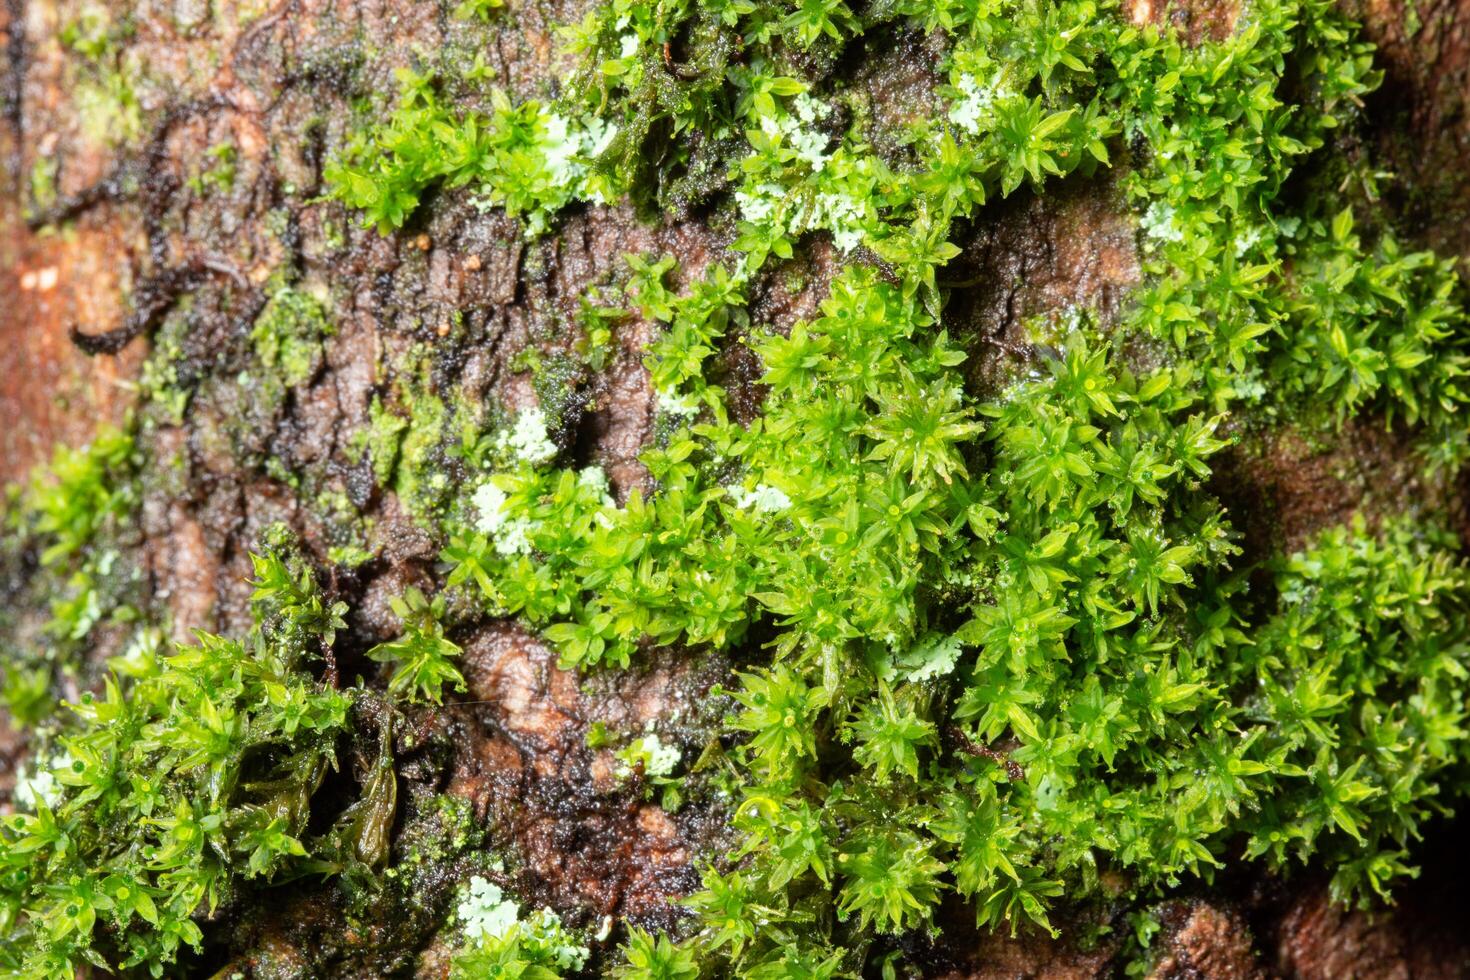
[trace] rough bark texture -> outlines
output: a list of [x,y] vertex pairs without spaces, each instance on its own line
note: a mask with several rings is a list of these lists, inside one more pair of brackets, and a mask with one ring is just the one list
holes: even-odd
[[[109,66],[88,66],[57,41],[79,4],[5,0],[0,14],[0,419],[0,479],[19,479],[58,442],[77,444],[129,411],[150,341],[178,344],[178,371],[195,392],[180,421],[160,431],[153,453],[176,463],[147,486],[135,556],[148,572],[143,589],[180,632],[248,626],[248,552],[267,523],[286,521],[320,559],[345,533],[310,502],[337,493],[362,512],[373,557],[331,586],[355,605],[349,656],[396,633],[388,598],[433,579],[436,548],[349,442],[369,422],[374,398],[393,399],[395,352],[424,344],[436,390],[515,407],[534,397],[515,359],[529,348],[554,356],[586,289],[611,277],[622,253],[673,251],[690,277],[722,251],[722,235],[695,221],[646,225],[624,207],[582,209],[533,245],[502,215],[444,202],[398,235],[363,230],[337,205],[318,203],[324,147],[349,129],[354,99],[390,88],[395,64],[462,60],[479,50],[513,95],[542,94],[566,73],[550,28],[576,18],[581,1],[518,4],[489,35],[417,0],[114,3],[134,27]],[[469,800],[498,843],[520,857],[510,873],[521,893],[585,926],[611,914],[666,927],[682,913],[671,902],[697,885],[696,858],[728,844],[727,814],[711,803],[670,814],[610,778],[612,759],[585,746],[591,717],[634,725],[676,716],[690,746],[708,737],[720,708],[707,692],[726,675],[722,664],[669,657],[639,672],[584,684],[534,639],[503,623],[463,637],[470,703],[424,718],[422,758],[405,763],[403,798],[441,789]],[[1167,950],[1155,978],[1450,978],[1470,975],[1470,941],[1450,910],[1463,907],[1462,863],[1451,843],[1395,908],[1372,916],[1331,907],[1318,881],[1266,882],[1235,871],[1217,888],[1171,902],[1163,919]],[[1446,252],[1470,256],[1470,7],[1462,0],[1357,3],[1389,79],[1375,99],[1377,151],[1405,178],[1392,192],[1408,232]],[[1039,199],[1023,194],[983,211],[952,268],[956,321],[1001,346],[1014,340],[1022,317],[1086,302],[1114,312],[1138,277],[1132,232],[1108,183],[1094,181]],[[1217,477],[1223,498],[1246,502],[1248,538],[1277,545],[1404,494],[1454,499],[1459,488],[1428,485],[1408,469],[1396,436],[1364,423],[1324,448],[1281,435],[1242,446]],[[246,911],[220,961],[262,976],[373,976],[437,970],[419,914],[390,929],[345,929],[330,901],[308,890],[285,904]],[[601,463],[619,495],[647,480],[636,457],[651,428],[653,392],[639,358],[647,330],[625,330],[605,371],[567,379],[581,422],[558,436],[582,463]],[[238,380],[271,275],[284,268],[328,296],[335,331],[306,381],[270,395]],[[1106,934],[1090,949],[992,935],[921,952],[937,978],[1080,978],[1112,975],[1117,944]],[[829,249],[816,244],[758,288],[755,312],[780,326],[810,314],[835,266]],[[879,55],[858,74],[898,121],[923,107],[925,48],[917,42]],[[1230,3],[1169,8],[1131,4],[1135,19],[1170,17],[1198,34],[1228,32],[1237,12]],[[88,100],[106,69],[128,77],[141,107],[134,130]],[[239,150],[233,186],[208,196],[190,188],[213,146],[228,138]],[[725,360],[737,415],[753,416],[761,400],[750,355],[733,344]],[[6,783],[17,760],[0,750]],[[446,901],[426,884],[426,906]],[[273,459],[300,478],[283,481]]]

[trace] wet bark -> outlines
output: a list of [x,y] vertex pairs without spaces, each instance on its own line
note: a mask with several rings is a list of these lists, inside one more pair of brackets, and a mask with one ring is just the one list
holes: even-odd
[[[248,629],[249,553],[266,525],[285,521],[321,563],[346,532],[316,505],[326,495],[350,500],[373,556],[330,584],[354,608],[345,664],[398,629],[386,602],[409,585],[433,584],[438,543],[416,526],[352,441],[408,383],[393,374],[409,347],[424,349],[434,391],[515,408],[536,398],[517,360],[529,348],[554,357],[587,289],[611,280],[625,252],[673,252],[690,278],[723,252],[728,237],[694,218],[647,223],[622,206],[575,209],[544,239],[527,243],[512,220],[447,197],[432,202],[403,232],[382,237],[320,198],[324,153],[352,128],[354,100],[391,90],[396,65],[460,66],[480,53],[512,96],[545,96],[567,72],[551,29],[576,18],[586,0],[511,3],[510,16],[489,28],[453,20],[442,5],[412,0],[112,3],[113,22],[132,25],[104,64],[88,63],[60,43],[61,29],[84,12],[80,3],[3,0],[0,28],[0,479],[18,480],[58,442],[75,445],[137,408],[149,349],[172,344],[173,384],[190,393],[184,413],[154,430],[149,456],[168,471],[145,481],[136,548],[147,597],[177,631]],[[725,676],[722,664],[667,657],[629,675],[582,684],[532,637],[495,622],[464,635],[468,703],[425,717],[417,748],[399,759],[403,798],[446,792],[467,799],[499,845],[520,854],[515,887],[584,926],[611,915],[665,927],[681,914],[671,902],[697,886],[696,862],[728,844],[726,814],[705,803],[670,814],[610,778],[611,758],[585,745],[590,719],[678,719],[692,745],[714,727],[709,690]],[[1284,885],[1243,866],[1169,904],[1157,977],[1453,977],[1470,975],[1470,941],[1448,910],[1463,906],[1463,860],[1448,827],[1422,880],[1405,888],[1400,906],[1371,916],[1330,907],[1323,882],[1308,876]],[[1449,254],[1470,254],[1470,4],[1459,0],[1355,1],[1387,73],[1366,139],[1334,151],[1377,154],[1404,178],[1389,191],[1404,234]],[[1113,316],[1139,277],[1132,228],[1106,179],[992,205],[971,223],[948,275],[953,323],[1001,349],[1016,342],[1024,317],[1085,303]],[[1460,488],[1419,485],[1393,435],[1347,432],[1338,446],[1305,448],[1287,435],[1226,462],[1218,479],[1223,499],[1245,502],[1249,538],[1272,548],[1402,492],[1458,498]],[[309,890],[289,900],[238,909],[217,961],[265,976],[437,975],[425,917],[379,908],[380,925],[352,931],[329,899]],[[651,428],[654,395],[640,360],[646,324],[620,329],[609,366],[563,379],[578,422],[556,436],[581,464],[601,463],[620,495],[647,481],[637,455]],[[960,927],[940,947],[911,950],[935,977],[1097,977],[1117,971],[1115,934],[1084,948],[1039,937],[965,936]],[[334,329],[308,379],[279,391],[245,381],[252,325],[280,274],[327,297]],[[836,262],[820,241],[758,284],[754,313],[779,326],[812,314]],[[923,105],[925,46],[905,39],[856,72],[897,119]],[[1170,18],[1195,34],[1229,32],[1237,11],[1230,5],[1133,5],[1135,19]],[[737,417],[758,412],[757,365],[734,343],[722,360]],[[210,194],[191,186],[223,142],[236,147],[234,182]],[[131,86],[137,109],[95,104],[120,76]],[[442,908],[444,883],[423,882],[424,893]]]

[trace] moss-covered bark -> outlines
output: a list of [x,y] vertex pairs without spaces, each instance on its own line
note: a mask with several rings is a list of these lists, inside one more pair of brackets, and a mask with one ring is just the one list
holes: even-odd
[[[732,825],[748,776],[739,746],[753,735],[724,721],[740,704],[725,693],[786,629],[779,615],[753,616],[741,640],[621,637],[632,666],[578,673],[565,643],[486,609],[450,536],[485,468],[516,448],[515,420],[539,406],[554,457],[568,472],[600,468],[616,503],[656,496],[670,482],[642,451],[667,446],[681,413],[644,366],[650,345],[668,334],[647,278],[623,256],[676,257],[658,282],[679,296],[749,249],[726,169],[745,144],[698,112],[748,55],[728,37],[689,28],[648,59],[663,88],[637,95],[660,108],[637,141],[612,143],[618,203],[579,203],[590,184],[505,192],[521,161],[477,187],[455,187],[455,170],[392,178],[413,197],[379,228],[366,227],[333,167],[385,159],[383,147],[353,155],[388,119],[408,68],[432,82],[446,124],[528,103],[578,104],[578,62],[556,35],[600,4],[517,2],[481,10],[418,0],[94,4],[9,0],[2,9],[0,177],[0,474],[19,482],[57,446],[100,445],[13,498],[2,558],[6,702],[19,728],[0,737],[0,785],[12,814],[60,743],[50,705],[100,689],[109,667],[205,630],[234,638],[261,634],[252,554],[289,539],[328,605],[345,604],[342,628],[302,656],[313,690],[356,689],[331,768],[315,775],[296,836],[342,848],[381,827],[384,847],[234,882],[216,910],[193,910],[203,941],[169,972],[275,977],[448,975],[465,938],[459,905],[472,878],[493,883],[527,910],[546,906],[590,953],[588,975],[613,970],[630,929],[690,937],[702,926],[679,902],[742,841]],[[1137,899],[1063,901],[1049,916],[1062,937],[978,929],[971,904],[951,894],[900,929],[873,928],[842,967],[937,977],[1114,976],[1133,963],[1157,976],[1462,976],[1470,951],[1447,911],[1458,904],[1455,823],[1439,820],[1414,856],[1425,878],[1401,885],[1396,912],[1347,912],[1329,903],[1322,860],[1284,880],[1221,843],[1225,867],[1209,883],[1187,875]],[[912,309],[938,313],[967,360],[958,370],[965,396],[984,403],[1065,352],[1071,311],[1085,309],[1102,337],[1128,321],[1140,290],[1161,276],[1122,182],[1145,166],[1141,135],[1121,128],[1105,136],[1113,165],[1050,180],[986,176],[992,201],[961,212],[946,229],[954,250]],[[1359,228],[1374,247],[1385,231],[1446,258],[1467,256],[1470,14],[1453,3],[1354,7],[1388,81],[1287,180],[1279,199],[1307,212],[1321,194],[1360,209]],[[1360,512],[1371,535],[1405,511],[1465,533],[1464,475],[1426,462],[1422,429],[1389,399],[1352,403],[1345,425],[1311,412],[1244,411],[1226,421],[1209,480],[1190,491],[1218,499],[1239,535],[1240,567],[1299,550]],[[911,127],[952,116],[944,66],[951,42],[913,18],[881,19],[844,47],[795,19],[786,68],[845,94],[829,128],[899,172],[923,162]],[[822,303],[855,253],[898,292],[917,247],[850,251],[836,217],[751,273],[742,303],[699,368],[737,424],[758,419],[769,393],[757,347],[823,315]],[[437,614],[465,688],[421,701],[386,696],[404,623],[391,601],[416,588],[444,600]],[[1171,24],[1194,44],[1239,36],[1251,8],[1130,4],[1108,17]],[[981,744],[946,721],[917,751],[937,766],[969,757],[1006,769],[1018,732]],[[1164,349],[1140,337],[1116,353],[1142,376]],[[693,127],[676,131],[668,93],[691,92]],[[1131,895],[1133,872],[1103,870],[1100,894]],[[936,608],[965,590],[951,582],[923,594]],[[126,447],[94,441],[107,423],[126,433]],[[845,752],[833,721],[822,756]],[[126,944],[99,926],[106,957]],[[969,454],[1002,469],[1003,448]],[[1269,595],[1269,574],[1259,570],[1248,585]],[[1447,803],[1463,765],[1442,778]],[[659,768],[672,747],[680,778]],[[747,969],[711,957],[707,971]]]

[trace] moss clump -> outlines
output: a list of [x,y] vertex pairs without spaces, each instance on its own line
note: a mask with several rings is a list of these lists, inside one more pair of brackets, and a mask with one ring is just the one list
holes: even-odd
[[551,214],[578,196],[600,199],[607,183],[589,170],[588,163],[600,154],[610,133],[602,122],[572,119],[536,102],[513,107],[503,93],[495,93],[493,113],[487,117],[456,118],[441,102],[429,79],[405,69],[400,71],[401,96],[387,123],[362,131],[325,173],[332,195],[364,213],[363,222],[385,232],[403,226],[426,190],[441,183],[453,187],[469,185],[479,191],[485,206],[503,206],[510,214],[525,215],[532,230],[542,229]]
[[[7,488],[3,538],[0,542],[0,560],[9,577],[10,603],[4,622],[7,638],[0,666],[4,674],[3,702],[15,725],[37,725],[54,709],[53,692],[63,678],[77,680],[83,670],[77,655],[102,628],[147,629],[138,607],[138,578],[124,557],[141,491],[141,456],[132,433],[105,426],[82,448],[57,447],[49,464],[36,467],[25,485]],[[48,615],[38,627],[17,617],[26,608],[46,609]]]
[[1365,409],[1427,429],[1423,437],[1435,462],[1453,466],[1467,457],[1466,431],[1457,409],[1468,399],[1464,380],[1470,360],[1464,344],[1465,313],[1454,263],[1427,252],[1403,252],[1391,234],[1384,234],[1371,254],[1354,231],[1353,212],[1347,208],[1333,217],[1326,235],[1311,240],[1300,252],[1294,280],[1298,290],[1272,373],[1282,391],[1323,404],[1337,420]]
[[461,692],[465,691],[464,679],[452,662],[460,654],[460,648],[446,638],[439,621],[443,615],[443,601],[439,598],[430,603],[417,588],[410,588],[403,597],[392,600],[392,611],[404,623],[404,634],[396,640],[378,645],[368,652],[369,659],[392,664],[393,670],[388,685],[389,694],[415,701],[440,702],[444,685],[449,684]]
[[210,147],[205,153],[205,157],[209,163],[207,167],[201,167],[195,175],[189,178],[187,185],[192,192],[201,197],[211,193],[225,194],[233,189],[237,171],[238,150],[233,142],[223,142]]
[[[957,891],[982,927],[1050,926],[1051,905],[1155,894],[1190,876],[1208,880],[1236,844],[1273,867],[1310,859],[1331,861],[1339,899],[1365,898],[1409,871],[1408,844],[1435,810],[1446,773],[1464,761],[1465,573],[1431,519],[1330,532],[1294,558],[1277,558],[1275,589],[1249,595],[1229,511],[1205,489],[1232,426],[1296,415],[1331,422],[1366,407],[1411,424],[1451,470],[1466,458],[1453,433],[1463,404],[1463,300],[1445,263],[1353,234],[1354,216],[1323,194],[1295,207],[1281,197],[1294,168],[1346,126],[1378,79],[1351,26],[1322,3],[1263,2],[1230,37],[1194,46],[1093,2],[889,5],[865,14],[837,2],[778,7],[614,3],[593,11],[573,35],[586,59],[582,83],[559,106],[523,105],[525,131],[590,113],[617,132],[595,164],[633,195],[678,184],[720,140],[737,146],[718,206],[737,229],[733,258],[678,295],[666,285],[673,259],[630,258],[627,312],[665,325],[648,358],[663,414],[656,443],[641,456],[657,486],[617,507],[594,481],[540,459],[508,460],[449,516],[451,583],[475,583],[488,610],[539,625],[570,665],[628,664],[643,643],[728,647],[753,659],[734,696],[746,843],[693,900],[706,927],[676,959],[742,975],[837,975],[891,958],[895,934],[932,929],[938,902]],[[976,354],[949,336],[940,271],[960,253],[950,238],[989,198],[1115,164],[1138,219],[1145,280],[1122,323],[1105,328],[1082,309],[1017,349],[1002,392],[976,392],[957,368]],[[940,118],[911,124],[899,163],[876,153],[835,66],[852,39],[896,24],[942,34]],[[435,106],[431,128],[395,116],[392,149],[355,145],[363,181],[338,195],[376,201],[401,186],[399,165],[416,154],[436,162],[405,186],[476,184],[487,199],[515,203],[519,185],[476,148],[486,123],[414,95],[408,106]],[[789,257],[808,233],[826,233],[846,261],[817,317],[779,334],[753,321],[747,296],[772,257]],[[758,421],[735,425],[708,373],[732,323],[747,329],[770,392]],[[633,976],[663,975],[657,945],[630,946]],[[1327,634],[1344,638],[1340,656],[1314,656]],[[1412,710],[1374,690],[1411,690]]]
[[0,957],[18,976],[69,977],[88,963],[106,969],[142,966],[159,976],[183,946],[199,948],[203,937],[194,913],[217,907],[240,881],[273,878],[292,868],[304,871],[312,796],[335,759],[336,737],[345,729],[350,697],[321,686],[302,670],[342,625],[341,608],[321,602],[306,571],[293,571],[278,557],[257,560],[260,629],[246,644],[200,633],[198,645],[130,665],[129,678],[110,677],[101,697],[88,693],[69,707],[73,719],[62,724],[49,770],[56,790],[0,823],[0,926],[5,934]]
[[11,531],[33,535],[46,543],[40,555],[41,565],[50,566],[82,554],[102,530],[130,513],[136,501],[136,491],[130,479],[137,466],[133,436],[120,430],[104,427],[86,447],[74,450],[64,446],[57,447],[49,465],[36,469],[26,490],[13,492],[7,514]]

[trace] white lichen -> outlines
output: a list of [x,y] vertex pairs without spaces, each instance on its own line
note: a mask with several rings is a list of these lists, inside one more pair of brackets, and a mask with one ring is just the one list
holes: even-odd
[[544,156],[546,168],[555,184],[565,186],[579,181],[585,171],[577,160],[581,150],[580,140],[571,136],[569,120],[557,113],[549,112],[542,117],[541,137],[538,144]]
[[656,399],[657,409],[663,413],[682,418],[686,418],[696,415],[699,410],[699,404],[693,397],[673,392],[658,390]]
[[50,808],[55,806],[61,797],[62,787],[52,774],[49,767],[42,763],[35,775],[29,775],[24,765],[17,771],[11,797],[16,808],[35,811],[41,803]]
[[814,209],[815,215],[814,223],[826,228],[831,232],[834,245],[843,252],[847,252],[861,244],[864,236],[862,221],[864,217],[864,208],[861,202],[847,195],[822,191],[816,196]]
[[805,92],[801,92],[792,99],[792,108],[798,119],[802,122],[809,125],[829,117],[832,110],[827,104]]
[[1252,249],[1262,241],[1264,234],[1261,226],[1252,224],[1247,226],[1244,230],[1237,232],[1234,238],[1234,251],[1237,258],[1243,257]]
[[610,484],[606,473],[601,466],[591,465],[580,470],[578,477],[579,486],[592,489],[600,496],[610,501]]
[[535,523],[524,517],[512,514],[507,506],[509,499],[505,491],[493,482],[486,482],[475,491],[472,500],[476,513],[475,528],[493,540],[497,553],[506,556],[529,553],[532,549],[529,536],[536,528]]
[[789,136],[790,144],[797,157],[807,163],[814,172],[820,171],[825,167],[828,157],[825,151],[830,139],[828,135],[819,131],[803,129],[796,129]]
[[753,224],[764,224],[783,204],[785,192],[781,186],[771,183],[758,184],[748,190],[737,191],[734,196],[743,218]]
[[959,639],[951,635],[928,634],[917,642],[902,656],[896,659],[895,664],[912,681],[922,681],[945,676],[952,671],[961,652],[962,645]]
[[1182,240],[1183,233],[1175,220],[1175,211],[1169,204],[1161,200],[1155,200],[1140,219],[1139,226],[1149,240],[1151,248],[1155,242],[1176,242]]
[[830,114],[830,108],[802,92],[793,101],[794,114],[783,112],[761,116],[758,123],[761,129],[769,138],[782,140],[792,149],[796,157],[804,161],[816,172],[823,170],[828,159],[826,148],[832,139],[829,135],[810,126]]
[[509,517],[506,511],[508,497],[504,490],[491,481],[479,486],[472,496],[472,501],[477,513],[476,529],[485,534],[492,537],[499,533]]
[[535,530],[535,526],[531,521],[521,518],[514,518],[507,521],[495,539],[495,549],[500,555],[508,557],[519,554],[528,554],[533,550],[529,536]]
[[570,119],[554,112],[546,112],[541,118],[541,128],[537,146],[544,158],[546,170],[554,186],[566,188],[578,197],[596,190],[583,185],[589,174],[589,163],[606,150],[618,132],[618,126],[597,118]]
[[546,417],[541,408],[534,406],[520,412],[511,430],[501,435],[499,443],[501,448],[519,460],[535,465],[546,463],[556,456],[558,449],[549,437]]
[[619,131],[619,126],[606,120],[594,117],[585,120],[581,139],[584,155],[589,159],[594,159],[599,156],[609,147]]
[[948,114],[949,119],[962,129],[973,135],[980,132],[983,124],[988,124],[992,117],[994,104],[1005,92],[999,72],[988,82],[983,82],[970,73],[962,73],[953,84],[959,95],[951,105]]
[[662,778],[671,775],[681,761],[682,753],[678,747],[665,745],[655,732],[648,731],[616,754],[623,764],[618,770],[618,776],[625,777],[631,775],[636,765],[642,762],[642,774],[648,778]]
[[737,507],[767,514],[780,512],[790,507],[791,501],[787,494],[776,487],[761,483],[749,491],[737,485],[727,488],[732,500]]
[[556,912],[546,908],[533,911],[522,920],[518,904],[505,895],[499,885],[475,875],[469,882],[467,892],[458,904],[457,912],[464,925],[465,938],[471,943],[485,945],[517,941],[523,951],[542,961],[550,959],[563,972],[575,972],[585,968],[591,949],[577,941],[575,935],[567,930]]
[[468,893],[460,902],[457,909],[458,915],[465,925],[465,933],[470,939],[481,942],[503,936],[516,925],[519,919],[519,910],[515,902],[505,897],[499,886],[479,876],[475,876],[470,880]]

